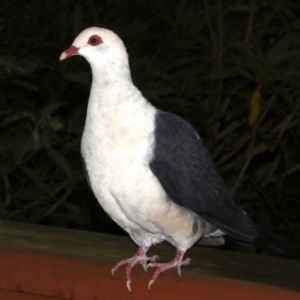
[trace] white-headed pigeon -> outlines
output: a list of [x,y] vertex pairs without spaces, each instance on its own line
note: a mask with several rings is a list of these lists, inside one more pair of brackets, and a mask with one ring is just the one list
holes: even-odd
[[[139,247],[137,252],[132,258],[121,260],[112,270],[112,274],[122,265],[127,264],[126,271],[127,288],[131,290],[131,271],[134,265],[140,264],[145,268],[155,266],[156,270],[149,283],[149,289],[162,271],[175,267],[180,275],[181,266],[190,264],[190,259],[183,259],[184,253],[196,243],[206,245],[224,244],[223,236],[227,235],[236,240],[266,249],[278,255],[284,255],[284,251],[277,246],[275,237],[253,223],[249,217],[233,200],[231,194],[218,174],[208,153],[201,139],[193,127],[180,117],[157,109],[150,104],[132,82],[126,49],[121,39],[112,31],[102,28],[92,27],[81,32],[70,47],[60,55],[60,60],[76,55],[81,55],[89,62],[92,70],[93,78],[87,112],[86,121],[81,143],[81,151],[88,182],[99,203],[115,222],[125,230]],[[164,241],[170,242],[177,249],[175,257],[170,263],[157,263],[157,256],[149,257],[145,255],[151,246]]]

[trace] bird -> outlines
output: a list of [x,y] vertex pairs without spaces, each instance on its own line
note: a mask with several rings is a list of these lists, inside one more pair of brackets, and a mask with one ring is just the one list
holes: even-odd
[[[84,57],[91,66],[92,81],[84,129],[81,141],[81,153],[87,181],[95,197],[106,212],[118,225],[124,229],[139,248],[133,257],[124,259],[117,263],[112,270],[113,275],[121,265],[126,265],[126,286],[131,292],[131,270],[137,264],[141,264],[146,271],[148,267],[156,268],[148,285],[149,290],[163,270],[175,268],[181,276],[181,267],[192,263],[190,258],[183,259],[185,252],[194,245],[224,245],[224,236],[228,236],[236,241],[265,249],[279,256],[286,256],[276,236],[254,223],[245,211],[237,205],[225,183],[219,174],[202,140],[192,125],[178,116],[155,108],[144,96],[132,81],[127,50],[121,38],[111,30],[97,27],[91,27],[82,31],[75,39],[71,46],[60,55],[60,61],[76,55]],[[176,249],[175,258],[169,262],[158,262],[158,256],[147,257],[148,248],[165,241],[173,245]]]

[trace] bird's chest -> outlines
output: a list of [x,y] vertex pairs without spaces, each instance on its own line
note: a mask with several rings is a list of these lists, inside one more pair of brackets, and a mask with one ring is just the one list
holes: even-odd
[[96,182],[115,190],[124,188],[138,178],[139,174],[148,163],[152,155],[153,133],[151,121],[146,118],[134,118],[122,120],[107,120],[103,119],[96,124],[87,122],[82,139],[81,148],[82,154],[84,158],[89,178],[92,184]]
[[122,114],[115,113],[109,119],[107,114],[96,119],[90,118],[87,119],[81,145],[81,151],[85,162],[87,174],[92,189],[97,199],[107,213],[119,224],[125,228],[134,227],[132,222],[137,223],[143,220],[144,211],[152,211],[150,198],[153,185],[157,185],[157,181],[149,168],[149,162],[153,155],[154,139],[154,114],[150,109],[140,112]]

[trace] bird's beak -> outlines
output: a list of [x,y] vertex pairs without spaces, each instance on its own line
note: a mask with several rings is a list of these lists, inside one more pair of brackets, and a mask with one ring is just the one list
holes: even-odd
[[79,54],[78,52],[79,48],[76,48],[78,47],[72,45],[72,46],[69,47],[66,51],[62,52],[59,58],[59,61],[61,61],[65,59],[74,55],[78,55]]

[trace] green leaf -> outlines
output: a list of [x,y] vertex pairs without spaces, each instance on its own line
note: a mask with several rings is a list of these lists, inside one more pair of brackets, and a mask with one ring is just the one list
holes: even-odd
[[40,120],[38,120],[42,123],[46,119],[51,116],[52,113],[62,106],[66,104],[67,103],[59,102],[53,102],[55,103],[50,103],[45,106],[42,111],[40,116]]
[[48,195],[52,196],[52,191],[49,185],[43,181],[40,175],[37,171],[33,169],[29,169],[28,167],[23,167],[23,170],[30,179],[35,185],[38,189],[42,190],[48,194]]
[[53,148],[46,148],[46,151],[48,155],[55,163],[55,164],[66,172],[68,176],[71,176],[71,173],[69,164],[67,160],[63,155]]
[[5,127],[10,124],[20,120],[28,118],[29,119],[34,122],[36,122],[36,118],[34,114],[32,112],[28,112],[24,111],[25,112],[16,112],[11,114],[5,118],[3,120],[0,125],[0,127]]

